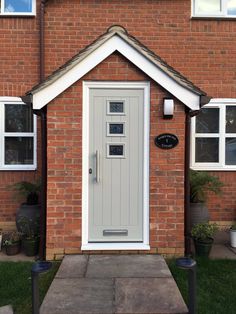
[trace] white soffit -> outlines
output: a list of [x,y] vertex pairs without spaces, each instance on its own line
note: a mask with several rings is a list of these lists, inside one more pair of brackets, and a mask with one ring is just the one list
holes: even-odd
[[40,109],[46,105],[91,70],[95,67],[115,51],[119,52],[130,61],[175,97],[192,110],[200,110],[200,95],[195,93],[181,85],[149,60],[142,54],[126,42],[119,36],[115,34],[114,36],[110,38],[81,61],[49,85],[32,94],[33,109]]

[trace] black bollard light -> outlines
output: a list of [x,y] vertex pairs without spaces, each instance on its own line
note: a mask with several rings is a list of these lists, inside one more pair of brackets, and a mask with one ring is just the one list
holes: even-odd
[[177,267],[182,268],[180,269],[188,270],[188,304],[189,314],[197,314],[196,295],[196,265],[197,265],[196,261],[190,258],[184,257],[176,259],[176,263]]
[[44,273],[51,269],[52,265],[52,263],[51,262],[43,261],[39,261],[35,263],[34,263],[31,270],[32,291],[32,314],[39,314],[39,275],[40,273]]

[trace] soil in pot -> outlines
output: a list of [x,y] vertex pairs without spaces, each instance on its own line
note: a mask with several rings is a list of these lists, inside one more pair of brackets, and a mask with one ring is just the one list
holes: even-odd
[[20,253],[21,247],[21,246],[20,242],[17,242],[10,245],[6,245],[5,247],[6,253],[6,255],[10,256],[15,255],[19,253]]
[[39,238],[26,238],[22,239],[22,246],[23,252],[24,252],[26,256],[34,256],[38,254],[39,246]]
[[213,241],[213,238],[208,238],[207,240],[203,241],[195,239],[194,240],[195,252],[197,256],[201,256],[208,257],[210,253],[214,239]]

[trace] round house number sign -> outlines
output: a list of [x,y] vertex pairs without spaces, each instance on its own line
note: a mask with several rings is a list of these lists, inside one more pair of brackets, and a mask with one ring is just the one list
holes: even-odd
[[177,146],[179,142],[179,141],[176,135],[167,133],[163,134],[161,134],[156,137],[155,140],[155,145],[158,147],[162,149],[171,149]]

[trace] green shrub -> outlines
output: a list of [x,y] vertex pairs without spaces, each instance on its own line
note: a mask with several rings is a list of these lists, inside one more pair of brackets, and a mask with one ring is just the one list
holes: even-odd
[[212,175],[207,172],[198,171],[190,170],[190,201],[193,203],[205,202],[207,197],[207,192],[210,191],[216,194],[220,194],[222,192],[221,188],[223,187],[223,183],[219,180],[219,178]]
[[202,223],[201,223],[194,225],[191,231],[191,233],[192,237],[198,240],[203,241],[209,238],[212,238],[214,234],[218,229],[218,226],[215,224],[210,224],[206,222]]

